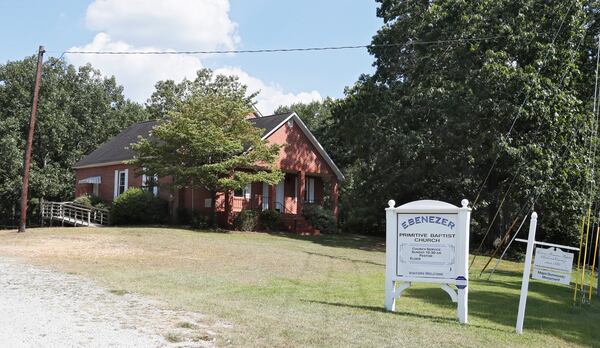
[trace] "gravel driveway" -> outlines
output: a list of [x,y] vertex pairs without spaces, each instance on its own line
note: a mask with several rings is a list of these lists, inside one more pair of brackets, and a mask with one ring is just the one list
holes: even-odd
[[226,325],[211,326],[204,324],[201,314],[167,310],[162,308],[160,303],[142,298],[135,295],[104,289],[91,281],[75,275],[66,274],[30,265],[19,260],[0,257],[0,346],[5,347],[202,347],[214,346],[215,330],[226,328]]

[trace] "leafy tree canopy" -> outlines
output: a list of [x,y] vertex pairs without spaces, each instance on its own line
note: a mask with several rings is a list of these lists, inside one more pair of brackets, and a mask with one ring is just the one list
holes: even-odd
[[[146,113],[141,106],[124,98],[122,87],[118,85],[113,77],[104,77],[89,65],[77,68],[62,61],[51,58],[43,66],[38,112],[32,155],[30,189],[30,197],[54,200],[66,200],[72,198],[74,178],[72,167],[78,160],[130,124],[147,118]],[[18,201],[21,189],[23,153],[28,130],[37,58],[33,57],[0,65],[0,156],[3,160],[3,164],[0,168],[0,215],[4,217],[6,223]]]
[[[591,179],[589,165],[592,156],[586,143],[592,127],[591,106],[596,49],[593,36],[598,32],[598,3],[591,1],[486,0],[482,1],[414,1],[380,0],[378,15],[385,23],[374,37],[370,51],[375,59],[376,73],[362,76],[356,84],[346,90],[346,97],[333,105],[331,133],[340,144],[342,161],[348,173],[350,189],[343,199],[353,205],[352,213],[346,217],[348,226],[373,231],[383,231],[383,206],[389,197],[401,202],[424,198],[457,202],[466,197],[473,201],[479,196],[474,215],[473,230],[480,239],[494,220],[488,239],[489,244],[534,203],[541,218],[540,236],[557,242],[572,241],[578,233],[576,227]],[[485,181],[491,166],[495,168]],[[479,187],[485,180],[480,196]],[[400,43],[405,45],[381,46]]]
[[172,80],[166,80],[160,81],[155,84],[155,90],[146,103],[146,108],[154,119],[160,119],[167,116],[169,112],[179,110],[192,96],[205,95],[214,93],[232,100],[237,99],[251,106],[257,93],[247,93],[247,86],[240,83],[237,77],[222,74],[214,75],[210,69],[202,69],[197,71],[196,77],[192,80],[185,78],[179,83]]
[[310,130],[318,137],[331,122],[331,115],[330,106],[334,101],[330,98],[326,98],[325,100],[319,101],[314,101],[307,103],[294,103],[290,105],[283,105],[278,107],[274,112],[276,114],[290,112],[295,112],[303,121]]

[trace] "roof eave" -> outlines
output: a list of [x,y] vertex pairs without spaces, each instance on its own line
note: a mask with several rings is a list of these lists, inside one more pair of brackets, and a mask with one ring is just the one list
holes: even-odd
[[127,161],[125,160],[121,160],[119,161],[115,161],[96,163],[80,165],[76,165],[71,168],[75,169],[81,169],[106,166],[114,165],[123,164]]

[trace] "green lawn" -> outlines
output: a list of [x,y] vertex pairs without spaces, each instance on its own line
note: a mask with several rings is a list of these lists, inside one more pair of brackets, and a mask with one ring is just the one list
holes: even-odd
[[363,347],[404,346],[447,347],[451,346],[492,347],[525,346],[546,347],[569,346],[600,346],[600,299],[596,298],[592,306],[576,307],[571,306],[572,291],[569,287],[531,281],[524,335],[518,336],[514,332],[521,279],[522,264],[503,262],[498,273],[489,281],[475,278],[486,258],[479,257],[473,268],[469,299],[469,325],[461,326],[455,319],[455,306],[444,291],[432,285],[422,285],[409,289],[397,304],[397,313],[383,311],[384,251],[383,240],[351,235],[310,237],[256,233],[213,233],[171,228],[45,228],[30,230],[24,234],[0,231],[0,255],[14,255],[24,257],[32,262],[94,278],[112,290],[134,292],[163,300],[171,306],[205,313],[212,320],[221,320],[232,324],[234,328],[221,330],[217,344],[241,346],[352,346]]

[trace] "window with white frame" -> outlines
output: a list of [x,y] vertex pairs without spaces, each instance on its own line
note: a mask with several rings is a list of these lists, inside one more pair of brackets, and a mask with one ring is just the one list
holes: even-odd
[[250,199],[251,195],[251,184],[247,184],[243,189],[238,189],[234,190],[234,197],[249,199]]
[[155,197],[158,196],[158,175],[148,176],[144,174],[143,176],[142,174],[142,188],[144,191],[151,192]]
[[117,197],[128,189],[128,169],[124,169],[126,170],[115,170],[114,191],[114,197]]
[[308,177],[306,181],[305,194],[305,202],[310,203],[314,203],[315,201],[315,178],[309,177]]

